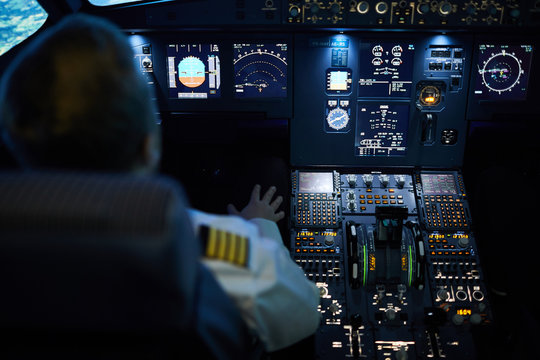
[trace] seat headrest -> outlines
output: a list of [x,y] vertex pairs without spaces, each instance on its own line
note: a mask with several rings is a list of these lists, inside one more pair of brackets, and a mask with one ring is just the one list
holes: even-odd
[[65,173],[10,172],[0,174],[0,228],[4,230],[45,231],[72,231],[99,234],[139,234],[156,235],[168,231],[169,221],[173,209],[182,199],[181,189],[175,182],[165,177],[148,177],[117,174]]
[[198,262],[200,253],[187,213],[182,190],[176,182],[166,177],[148,177],[113,174],[9,172],[0,174],[0,282],[4,285],[0,302],[2,325],[28,328],[43,327],[148,331],[149,329],[184,328],[188,326],[194,308]]

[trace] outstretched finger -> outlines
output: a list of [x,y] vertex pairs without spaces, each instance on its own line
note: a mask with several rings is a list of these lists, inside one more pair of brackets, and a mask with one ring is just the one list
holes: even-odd
[[250,203],[251,202],[255,202],[260,201],[260,194],[261,186],[258,184],[256,184],[253,189],[251,195]]
[[276,187],[275,186],[271,186],[264,195],[262,199],[263,202],[270,203],[270,202],[274,195],[276,191]]
[[281,204],[283,200],[283,198],[282,196],[278,196],[270,205],[273,210],[276,211],[279,207]]
[[276,222],[284,218],[285,216],[284,210],[279,212],[274,215],[274,221]]

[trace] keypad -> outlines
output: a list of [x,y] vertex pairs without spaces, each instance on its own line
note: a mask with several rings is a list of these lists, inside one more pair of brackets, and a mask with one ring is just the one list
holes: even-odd
[[424,195],[423,199],[424,201],[425,219],[428,229],[434,229],[445,228],[458,230],[463,229],[468,229],[469,225],[463,202],[459,198],[452,195]]
[[296,206],[296,225],[301,226],[321,226],[333,228],[338,226],[338,211],[337,200],[328,194],[322,194],[300,193],[297,195]]

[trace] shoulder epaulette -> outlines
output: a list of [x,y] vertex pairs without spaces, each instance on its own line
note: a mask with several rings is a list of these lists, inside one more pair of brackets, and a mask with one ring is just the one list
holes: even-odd
[[204,251],[204,257],[228,262],[238,266],[247,267],[249,255],[249,242],[247,237],[230,232],[203,225],[199,228],[200,239],[201,238]]

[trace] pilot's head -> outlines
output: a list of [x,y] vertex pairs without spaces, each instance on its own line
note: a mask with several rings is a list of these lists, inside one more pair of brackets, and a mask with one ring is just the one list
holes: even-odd
[[79,169],[105,171],[142,171],[153,169],[159,161],[159,136],[155,119],[155,113],[148,89],[134,63],[132,50],[122,32],[114,25],[102,19],[85,15],[72,15],[41,34],[19,54],[6,71],[0,83],[0,118],[4,140],[21,164],[27,167],[42,168]]

